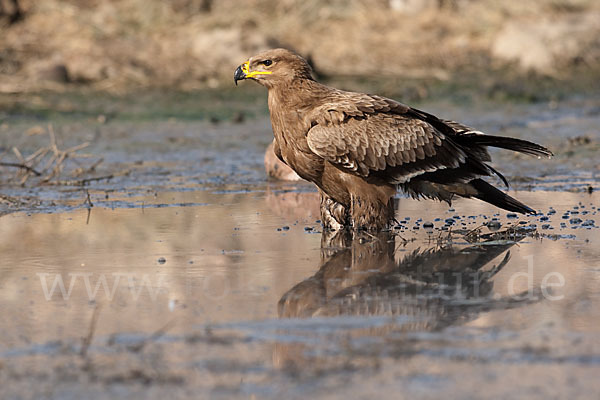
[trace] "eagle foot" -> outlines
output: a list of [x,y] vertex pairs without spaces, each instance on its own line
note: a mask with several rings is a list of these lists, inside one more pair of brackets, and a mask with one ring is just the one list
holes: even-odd
[[349,218],[346,208],[342,204],[337,202],[323,192],[321,190],[321,204],[320,202],[321,220],[325,230],[339,231],[344,229],[350,225],[348,220]]

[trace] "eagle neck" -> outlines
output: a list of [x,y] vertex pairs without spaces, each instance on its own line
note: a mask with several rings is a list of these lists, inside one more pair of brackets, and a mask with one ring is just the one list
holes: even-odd
[[289,109],[289,107],[300,106],[311,99],[313,91],[313,87],[316,83],[315,81],[303,78],[298,78],[289,82],[269,88],[269,107],[274,106],[285,107]]
[[296,79],[285,84],[269,88],[268,102],[274,136],[281,150],[283,159],[304,178],[310,175],[310,171],[302,169],[312,164],[306,160],[302,162],[298,160],[311,153],[306,140],[306,134],[310,128],[310,121],[307,117],[308,112],[314,104],[313,100],[314,94],[313,86],[317,82],[306,79]]

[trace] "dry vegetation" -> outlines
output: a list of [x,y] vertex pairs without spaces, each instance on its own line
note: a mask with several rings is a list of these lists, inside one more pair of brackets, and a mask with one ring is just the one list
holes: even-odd
[[333,0],[325,2],[317,0],[249,0],[244,2],[229,0],[106,0],[20,0],[24,18],[13,23],[0,15],[0,92],[21,92],[46,88],[61,89],[68,83],[91,85],[95,88],[117,91],[127,88],[167,86],[180,89],[190,89],[230,84],[232,71],[243,60],[260,49],[278,46],[292,48],[311,58],[319,72],[326,74],[367,76],[371,75],[432,76],[443,79],[455,72],[465,70],[482,70],[509,64],[521,71],[533,70],[539,73],[564,76],[583,69],[594,72],[600,62],[600,3],[592,0],[481,1],[463,0]]
[[[39,185],[57,185],[84,186],[95,181],[108,179],[128,173],[130,171],[122,171],[108,175],[100,176],[96,175],[96,168],[103,162],[103,158],[96,155],[81,152],[91,143],[86,142],[64,149],[59,148],[52,124],[46,130],[38,126],[35,130],[30,130],[29,134],[48,134],[48,145],[39,148],[31,154],[26,156],[14,145],[9,152],[0,153],[0,185],[15,185],[24,186],[29,183],[34,186]],[[13,173],[8,172],[13,169]]]

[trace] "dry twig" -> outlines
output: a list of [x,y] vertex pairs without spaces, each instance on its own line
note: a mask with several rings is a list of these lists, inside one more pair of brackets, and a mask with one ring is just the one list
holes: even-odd
[[[18,168],[18,172],[10,178],[16,180],[23,187],[32,176],[40,178],[35,184],[69,185],[84,186],[94,181],[107,180],[114,177],[128,174],[129,170],[97,177],[91,177],[75,180],[61,180],[60,178],[65,168],[66,162],[70,159],[75,160],[83,158],[93,158],[98,156],[90,154],[82,154],[77,153],[91,144],[88,141],[69,148],[61,150],[58,145],[56,136],[52,124],[49,124],[47,130],[50,142],[48,146],[40,148],[27,157],[24,157],[20,150],[16,147],[12,147],[12,153],[18,162],[0,162],[0,167]],[[72,173],[72,177],[79,177],[94,172],[104,159],[101,156],[88,166],[81,166],[75,169]]]
[[7,167],[13,167],[23,169],[36,175],[37,176],[41,176],[41,173],[33,168],[25,164],[21,163],[4,162],[0,162],[0,166]]

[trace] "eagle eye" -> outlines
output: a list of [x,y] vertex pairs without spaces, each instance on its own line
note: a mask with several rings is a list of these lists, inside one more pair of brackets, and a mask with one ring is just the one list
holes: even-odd
[[265,59],[262,63],[263,65],[268,66],[272,65],[272,60],[268,59],[266,61]]

